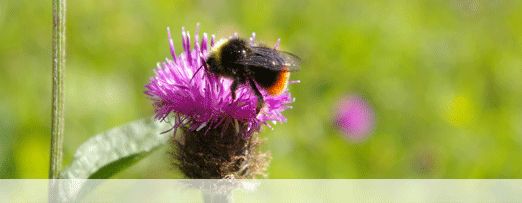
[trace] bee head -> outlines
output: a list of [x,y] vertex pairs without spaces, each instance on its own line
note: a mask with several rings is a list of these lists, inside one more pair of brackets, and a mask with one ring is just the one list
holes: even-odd
[[209,72],[218,73],[218,74],[221,73],[222,69],[220,63],[219,57],[216,57],[215,54],[212,54],[206,61],[207,64],[209,69],[208,70]]

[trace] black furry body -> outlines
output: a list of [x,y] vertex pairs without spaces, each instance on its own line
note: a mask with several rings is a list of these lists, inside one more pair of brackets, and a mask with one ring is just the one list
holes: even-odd
[[223,43],[212,52],[206,61],[208,67],[208,71],[221,76],[234,79],[231,86],[232,98],[235,99],[236,97],[235,91],[240,84],[244,84],[248,81],[254,92],[258,98],[256,113],[261,109],[264,103],[263,97],[256,85],[255,82],[262,88],[267,89],[275,85],[281,77],[282,72],[289,72],[301,70],[298,65],[300,61],[299,57],[287,52],[278,51],[273,49],[262,46],[257,46],[249,44],[246,40],[242,39],[234,38]]

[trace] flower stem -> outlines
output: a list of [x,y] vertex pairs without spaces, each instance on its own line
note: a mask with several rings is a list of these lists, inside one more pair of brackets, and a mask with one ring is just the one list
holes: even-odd
[[234,202],[233,197],[233,191],[228,192],[225,194],[221,194],[216,192],[205,190],[203,190],[202,193],[204,202],[207,203],[232,203]]
[[51,145],[50,164],[49,179],[58,179],[62,163],[62,152],[64,125],[64,81],[65,59],[65,38],[66,0],[53,0],[53,31],[52,54],[53,76],[52,80],[53,82],[52,86],[53,90],[52,105],[52,124]]

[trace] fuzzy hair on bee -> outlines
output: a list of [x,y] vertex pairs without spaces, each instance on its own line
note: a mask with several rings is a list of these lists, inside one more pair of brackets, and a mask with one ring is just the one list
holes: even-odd
[[282,92],[287,86],[290,73],[301,70],[299,66],[301,59],[297,56],[291,53],[277,50],[261,45],[254,44],[244,39],[238,38],[233,38],[229,39],[224,39],[219,41],[213,46],[205,63],[207,72],[213,73],[221,77],[233,79],[231,87],[232,99],[236,99],[236,91],[238,86],[248,82],[258,99],[257,104],[256,113],[258,113],[264,104],[263,96],[257,87],[256,83],[263,89],[267,91],[270,95],[276,95]]

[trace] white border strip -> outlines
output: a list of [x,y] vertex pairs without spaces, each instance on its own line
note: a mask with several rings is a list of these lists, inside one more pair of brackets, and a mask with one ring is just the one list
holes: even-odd
[[[242,186],[233,192],[234,202],[518,202],[522,201],[522,180],[498,180],[470,179],[458,180],[436,179],[427,180],[417,179],[412,180],[400,179],[340,180],[336,179],[328,180],[319,179],[313,180],[237,180],[233,181],[205,180],[172,180],[158,179],[124,180],[120,179],[98,180],[63,180],[59,184],[78,185],[75,183],[81,182],[85,185],[98,185],[81,202],[203,202],[201,190],[189,189],[193,187],[200,188],[208,188],[214,185],[224,188]],[[47,202],[47,195],[48,180],[21,180],[5,179],[0,181],[0,202]]]

